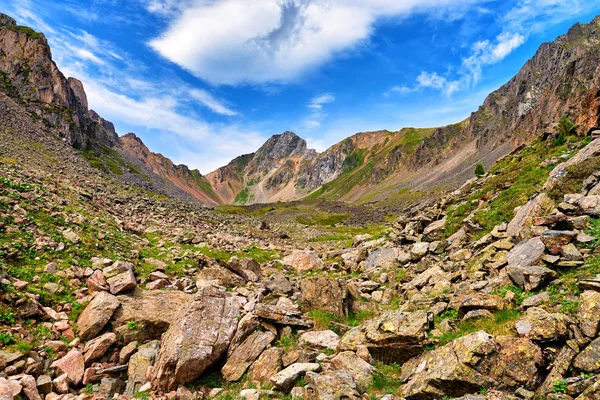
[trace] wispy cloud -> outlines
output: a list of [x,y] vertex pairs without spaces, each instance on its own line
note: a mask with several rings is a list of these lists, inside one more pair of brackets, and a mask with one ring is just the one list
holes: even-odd
[[213,95],[208,92],[204,90],[198,89],[193,89],[189,91],[190,96],[215,113],[227,116],[234,116],[239,114],[229,108],[220,100],[216,99]]
[[323,110],[324,105],[335,102],[335,95],[332,93],[323,93],[323,94],[313,97],[306,107],[312,111],[309,117],[305,119],[304,126],[308,129],[315,129],[321,127],[323,120],[328,116]]

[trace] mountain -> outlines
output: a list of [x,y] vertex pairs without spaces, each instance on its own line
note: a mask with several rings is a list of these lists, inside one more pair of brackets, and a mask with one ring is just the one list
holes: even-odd
[[228,165],[206,176],[221,202],[244,204],[263,202],[293,200],[305,197],[364,202],[381,201],[395,201],[402,197],[432,193],[454,189],[472,177],[475,165],[481,162],[488,169],[498,160],[523,144],[529,143],[537,137],[547,133],[556,134],[556,124],[563,115],[575,122],[574,130],[582,136],[597,127],[600,103],[600,17],[596,17],[589,25],[576,24],[564,35],[552,42],[543,44],[532,59],[507,83],[487,97],[482,106],[467,119],[454,125],[429,129],[406,128],[396,132],[383,131],[359,133],[333,146],[321,154],[306,149],[306,142],[289,132],[274,136],[256,153],[237,158]]

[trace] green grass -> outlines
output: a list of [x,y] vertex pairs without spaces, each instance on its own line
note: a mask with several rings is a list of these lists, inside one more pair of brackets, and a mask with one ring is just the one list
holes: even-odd
[[[448,215],[445,233],[445,237],[449,237],[462,227],[464,219],[475,210],[473,221],[483,227],[483,231],[473,237],[477,239],[488,233],[497,225],[503,222],[510,222],[514,216],[514,209],[524,204],[536,193],[540,190],[547,180],[549,171],[555,166],[540,168],[539,164],[546,159],[564,154],[567,150],[567,144],[555,147],[548,148],[545,142],[537,138],[533,143],[517,154],[500,161],[490,172],[493,176],[484,183],[481,188],[475,191],[472,195],[459,199],[447,209]],[[479,208],[479,200],[488,200],[488,205],[483,208]],[[581,142],[582,138],[568,137],[567,142]]]
[[482,330],[492,335],[497,336],[501,335],[514,336],[517,334],[513,324],[520,318],[522,314],[519,310],[509,309],[504,310],[493,313],[493,318],[464,322],[457,322],[457,328],[454,330],[443,334],[439,339],[438,346],[446,345],[454,340],[472,333]]
[[360,325],[364,321],[373,317],[373,313],[369,311],[362,311],[356,314],[351,313],[346,317],[340,318],[321,310],[312,310],[308,312],[308,316],[313,319],[315,329],[329,329],[337,333],[340,333],[340,326],[335,323],[350,327],[354,327]]
[[25,26],[8,26],[7,28],[12,31],[17,33],[24,34],[31,38],[35,39],[43,37],[42,33],[37,32],[30,28]]
[[236,197],[235,199],[235,203],[243,205],[247,203],[249,199],[249,190],[248,188],[244,188]]

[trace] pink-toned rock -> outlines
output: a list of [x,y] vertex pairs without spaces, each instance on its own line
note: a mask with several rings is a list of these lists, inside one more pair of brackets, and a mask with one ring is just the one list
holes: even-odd
[[94,292],[105,291],[109,291],[109,286],[101,270],[96,270],[86,281],[89,291]]
[[120,304],[116,297],[109,293],[105,292],[99,292],[84,310],[77,321],[77,330],[80,337],[84,340],[89,340],[96,336],[104,327]]
[[86,345],[84,351],[84,360],[85,364],[89,364],[91,361],[96,360],[102,357],[110,347],[113,344],[117,341],[117,337],[114,333],[110,332],[89,341]]
[[83,354],[76,349],[72,349],[67,355],[51,364],[51,368],[56,368],[60,374],[67,374],[70,381],[75,386],[79,385],[82,382],[85,369],[85,364]]
[[307,251],[302,251],[298,250],[287,256],[282,260],[284,264],[294,268],[299,272],[305,272],[309,271],[322,270],[324,267],[324,263],[318,256],[315,252],[306,250]]

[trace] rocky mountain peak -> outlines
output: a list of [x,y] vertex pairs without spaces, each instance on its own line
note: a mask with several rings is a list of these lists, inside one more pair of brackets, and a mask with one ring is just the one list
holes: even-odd
[[9,16],[5,14],[0,13],[0,26],[16,26],[16,20]]
[[307,149],[307,142],[291,131],[287,131],[278,135],[274,135],[255,153],[255,159],[259,159],[276,160],[297,155],[301,155],[305,153]]

